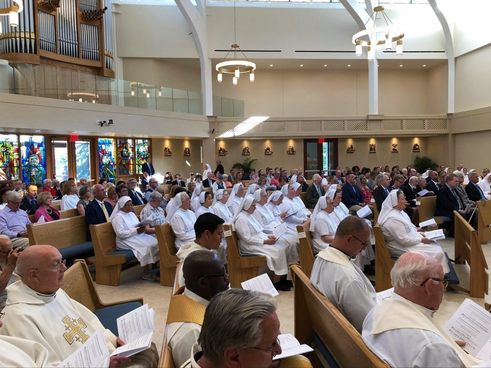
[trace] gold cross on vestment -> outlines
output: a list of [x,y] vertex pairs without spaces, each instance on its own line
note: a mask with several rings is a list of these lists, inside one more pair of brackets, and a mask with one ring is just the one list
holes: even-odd
[[91,337],[87,335],[84,330],[87,326],[84,321],[80,318],[76,319],[73,319],[67,316],[62,319],[65,325],[65,332],[63,336],[67,342],[71,345],[75,341],[84,343]]

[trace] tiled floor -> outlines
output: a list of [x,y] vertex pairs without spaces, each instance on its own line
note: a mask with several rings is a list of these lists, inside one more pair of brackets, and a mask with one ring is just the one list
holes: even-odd
[[[140,267],[134,267],[127,270],[123,271],[119,287],[115,287],[99,285],[97,286],[103,300],[106,301],[113,301],[141,296],[150,307],[154,309],[156,313],[155,330],[153,340],[160,351],[165,328],[165,324],[171,292],[171,287],[161,287],[157,282],[145,281],[141,279],[142,272]],[[278,313],[281,323],[281,329],[283,333],[294,333],[293,312],[293,290],[289,292],[281,292],[276,298],[278,305]],[[448,320],[458,307],[470,294],[460,291],[447,291],[444,296],[444,299],[439,311],[435,315],[435,319],[443,326]],[[455,267],[459,276],[461,284],[464,288],[469,288],[469,268],[465,265],[458,265]],[[453,239],[446,239],[439,242],[452,260],[454,252],[454,246]],[[486,259],[491,261],[491,244],[483,246],[483,248]],[[478,304],[484,306],[484,301],[491,301],[487,295],[485,299],[471,298]]]

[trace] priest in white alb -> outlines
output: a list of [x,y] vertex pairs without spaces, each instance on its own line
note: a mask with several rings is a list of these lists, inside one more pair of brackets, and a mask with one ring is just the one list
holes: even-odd
[[178,250],[184,245],[190,243],[195,240],[194,223],[196,222],[196,218],[195,213],[190,210],[191,202],[189,196],[184,192],[180,192],[182,193],[177,194],[174,199],[178,208],[175,213],[170,222],[170,225],[176,237],[175,242],[176,249]]

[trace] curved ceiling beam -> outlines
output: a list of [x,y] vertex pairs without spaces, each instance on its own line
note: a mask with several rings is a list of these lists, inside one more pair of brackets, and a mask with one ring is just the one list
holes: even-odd
[[202,95],[203,113],[208,116],[213,115],[212,78],[212,70],[211,61],[208,56],[207,45],[207,31],[205,7],[204,0],[196,0],[197,6],[195,7],[190,0],[174,0],[192,31],[193,36],[200,60],[201,74],[201,89]]
[[440,21],[445,38],[445,49],[448,60],[448,100],[447,113],[454,113],[455,107],[455,56],[453,40],[453,36],[450,27],[446,18],[442,12],[439,8],[436,0],[428,0],[428,1],[439,21]]

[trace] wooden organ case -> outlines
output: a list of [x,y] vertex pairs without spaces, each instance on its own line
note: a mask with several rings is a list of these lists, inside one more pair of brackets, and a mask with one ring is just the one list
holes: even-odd
[[[24,63],[37,65],[46,64],[73,69],[79,67],[85,71],[91,70],[93,74],[113,78],[114,76],[111,0],[24,0],[24,9],[19,15],[19,27],[11,27],[7,22],[3,22],[0,37],[0,58],[8,60],[13,63]],[[12,5],[12,0],[0,0],[0,8]]]

